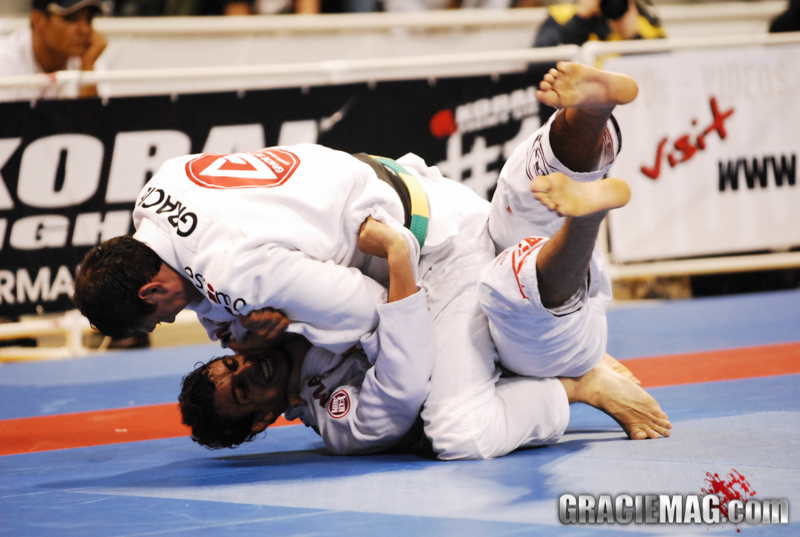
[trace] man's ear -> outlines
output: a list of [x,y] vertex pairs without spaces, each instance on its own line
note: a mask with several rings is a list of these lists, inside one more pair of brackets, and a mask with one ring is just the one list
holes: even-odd
[[139,288],[138,297],[149,304],[156,304],[156,297],[166,291],[165,288],[161,282],[151,281]]
[[32,10],[31,12],[30,21],[31,27],[34,31],[41,27],[46,20],[48,16],[43,12],[39,10]]
[[270,413],[256,415],[256,416],[251,427],[251,431],[257,434],[262,432],[270,425],[276,420],[273,417],[273,412],[268,412]]

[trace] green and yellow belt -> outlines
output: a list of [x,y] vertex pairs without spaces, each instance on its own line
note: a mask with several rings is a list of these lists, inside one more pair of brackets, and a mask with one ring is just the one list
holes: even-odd
[[426,239],[430,213],[426,194],[418,179],[401,165],[389,158],[358,153],[352,156],[371,166],[379,178],[390,185],[397,193],[403,205],[405,216],[404,224],[418,240],[421,249],[423,247]]

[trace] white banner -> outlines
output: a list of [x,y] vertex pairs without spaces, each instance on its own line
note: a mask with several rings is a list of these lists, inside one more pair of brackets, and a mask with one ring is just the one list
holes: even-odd
[[800,45],[786,45],[609,58],[603,65],[606,70],[627,73],[637,80],[641,92],[635,101],[614,111],[623,133],[622,153],[610,174],[628,180],[634,195],[629,206],[611,213],[609,223],[612,261],[626,262],[781,249],[800,245],[800,188],[797,184],[797,157],[800,152]]

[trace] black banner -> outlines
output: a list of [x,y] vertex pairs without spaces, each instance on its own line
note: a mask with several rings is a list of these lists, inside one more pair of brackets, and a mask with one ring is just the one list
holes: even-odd
[[89,248],[111,237],[133,232],[130,214],[138,192],[166,159],[190,153],[250,151],[273,145],[312,142],[349,152],[364,152],[396,158],[413,151],[431,165],[438,164],[445,176],[461,181],[488,198],[501,167],[515,145],[539,126],[535,93],[542,72],[537,69],[525,74],[369,84],[189,95],[86,100],[0,103],[0,317],[35,312],[38,306],[49,312],[73,308],[70,298],[75,267]]

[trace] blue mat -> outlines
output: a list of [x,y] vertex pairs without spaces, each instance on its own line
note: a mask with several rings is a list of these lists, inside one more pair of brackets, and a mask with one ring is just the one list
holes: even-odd
[[[0,534],[46,536],[221,535],[425,536],[703,534],[800,535],[799,524],[778,525],[561,525],[556,511],[560,494],[698,494],[707,484],[707,472],[724,478],[734,470],[746,478],[760,498],[787,498],[791,507],[800,503],[800,374],[650,389],[674,423],[672,438],[631,443],[609,417],[585,405],[574,405],[567,435],[555,446],[519,451],[495,461],[439,462],[411,455],[336,457],[327,455],[317,434],[301,425],[268,430],[268,435],[236,450],[210,452],[183,438],[110,445],[0,457]],[[5,364],[0,369],[0,418],[4,419],[169,402],[175,401],[180,379],[197,362],[220,352],[212,344],[194,347],[126,352],[63,362]],[[800,341],[800,291],[670,302],[612,309],[609,314],[610,352],[622,359]]]

